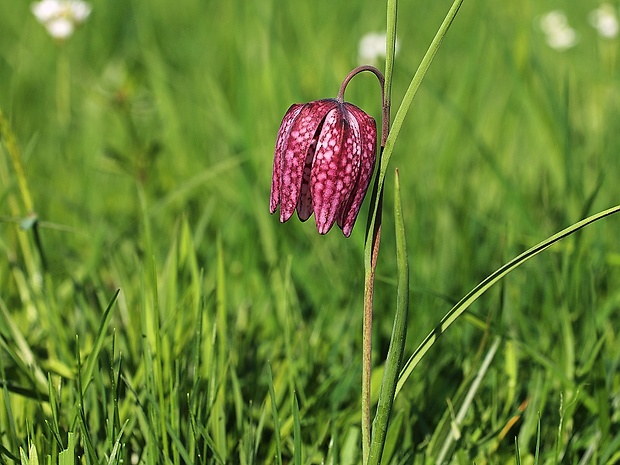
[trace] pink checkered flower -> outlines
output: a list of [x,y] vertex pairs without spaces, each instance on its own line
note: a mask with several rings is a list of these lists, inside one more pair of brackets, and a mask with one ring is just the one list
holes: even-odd
[[373,174],[376,159],[377,133],[375,120],[355,105],[345,102],[340,96],[336,99],[325,99],[303,104],[292,104],[283,118],[276,141],[270,200],[270,210],[273,214],[280,205],[280,222],[286,222],[296,210],[301,221],[306,221],[314,212],[317,229],[320,234],[326,234],[336,222],[346,237],[350,236]]

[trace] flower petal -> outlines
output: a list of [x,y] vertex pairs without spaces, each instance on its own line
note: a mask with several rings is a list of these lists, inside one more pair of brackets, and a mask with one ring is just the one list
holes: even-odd
[[309,102],[303,106],[294,121],[283,144],[280,187],[280,218],[281,222],[287,221],[292,215],[295,210],[299,200],[304,168],[308,153],[325,116],[334,106],[338,105],[337,101],[330,99]]
[[345,107],[351,117],[355,119],[359,125],[361,153],[360,160],[359,176],[353,187],[349,198],[338,219],[338,224],[342,229],[345,237],[349,237],[351,233],[368,188],[373,174],[376,161],[377,138],[376,121],[357,106],[345,102]]
[[341,104],[327,115],[321,132],[318,138],[315,160],[312,170],[311,187],[316,222],[319,233],[324,234],[330,230],[343,207],[346,206],[359,171],[360,149],[360,134],[357,122],[352,118],[346,118],[346,108]]
[[89,4],[80,0],[71,0],[68,5],[68,10],[70,11],[70,15],[73,21],[77,24],[83,23],[90,14],[92,9]]
[[57,0],[43,0],[38,2],[31,5],[31,10],[34,15],[38,21],[42,23],[46,23],[57,17],[61,15],[63,9],[61,3]]
[[73,22],[68,19],[64,17],[60,17],[54,19],[50,21],[45,24],[46,29],[52,38],[61,40],[66,39],[72,35],[74,31],[75,27]]
[[311,173],[317,142],[316,137],[312,141],[307,153],[306,159],[302,176],[302,180],[297,208],[297,213],[300,220],[305,221],[313,214],[313,203],[310,189]]
[[299,114],[304,104],[293,104],[287,111],[281,123],[277,136],[275,150],[271,188],[270,199],[270,213],[274,213],[280,202],[280,192],[282,165],[282,161],[285,150],[285,145],[288,139],[289,133],[295,119]]

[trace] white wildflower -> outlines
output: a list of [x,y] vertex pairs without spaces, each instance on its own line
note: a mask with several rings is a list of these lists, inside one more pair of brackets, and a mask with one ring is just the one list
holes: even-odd
[[54,38],[60,40],[64,40],[71,36],[75,29],[75,27],[84,22],[91,12],[91,5],[81,0],[42,0],[31,5],[31,11],[39,22],[45,26],[49,34]]
[[601,37],[608,39],[613,39],[618,35],[620,27],[617,15],[613,6],[608,3],[602,3],[600,7],[592,11],[589,16],[590,23],[598,32]]
[[553,10],[541,16],[539,20],[539,25],[545,36],[548,45],[552,48],[558,50],[565,50],[574,46],[577,42],[577,32],[569,25],[568,20],[564,12],[560,10]]
[[[379,33],[373,32],[364,35],[360,40],[358,50],[358,58],[360,64],[375,64],[380,59],[385,58],[386,54],[386,42],[387,38],[385,33]],[[398,39],[396,42],[396,51],[398,51]]]

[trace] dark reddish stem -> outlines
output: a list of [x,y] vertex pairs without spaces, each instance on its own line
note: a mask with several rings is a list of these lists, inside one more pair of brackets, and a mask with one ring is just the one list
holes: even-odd
[[[363,336],[362,397],[362,435],[363,457],[368,457],[371,439],[370,408],[371,393],[370,389],[372,358],[372,326],[373,312],[374,280],[380,243],[383,193],[382,191],[377,202],[378,182],[379,176],[376,175],[371,198],[371,205],[376,205],[374,224],[371,235],[369,230],[372,224],[373,210],[369,216],[366,237],[371,239],[371,248],[369,268],[366,278],[364,296]],[[382,92],[382,124],[381,145],[377,164],[379,171],[381,166],[381,158],[389,132],[390,118],[390,100],[385,98],[385,81],[384,76],[375,66],[363,65],[352,70],[345,78],[339,90],[337,97],[338,102],[344,102],[344,93],[349,82],[357,74],[364,71],[370,71],[377,77],[380,83]]]
[[389,131],[389,117],[390,113],[389,102],[386,102],[385,95],[385,81],[384,76],[378,68],[370,65],[363,65],[355,68],[346,76],[340,87],[337,98],[340,102],[344,102],[344,95],[347,85],[354,76],[362,72],[367,71],[372,72],[378,78],[382,92],[382,100],[383,104],[382,109],[382,126],[381,149],[384,147]]

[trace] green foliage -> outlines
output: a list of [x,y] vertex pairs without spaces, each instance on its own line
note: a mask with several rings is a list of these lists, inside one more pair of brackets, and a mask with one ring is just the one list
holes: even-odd
[[[357,44],[364,33],[385,29],[385,5],[380,2],[231,2],[97,1],[87,22],[62,46],[53,42],[31,14],[28,2],[16,2],[0,16],[0,463],[272,463],[358,463],[360,456],[360,379],[365,205],[350,240],[335,231],[319,237],[311,221],[281,224],[267,212],[274,138],[281,118],[291,103],[335,96],[342,78],[357,64]],[[465,0],[400,129],[391,162],[398,169],[410,270],[410,313],[405,355],[407,359],[448,311],[477,284],[518,254],[582,219],[619,203],[620,95],[617,41],[600,39],[588,23],[589,3],[571,0],[561,4],[580,37],[576,47],[561,53],[546,46],[536,17],[558,5],[552,1],[495,2]],[[617,217],[611,216],[561,241],[519,267],[474,303],[427,352],[396,396],[384,452],[385,463],[433,463],[449,428],[453,428],[453,463],[506,463],[515,460],[516,443],[521,463],[614,463],[620,447],[619,376],[620,253]],[[397,105],[451,2],[400,2],[391,104]],[[392,329],[397,280],[394,220],[386,213],[376,286],[373,395],[377,395]],[[360,77],[347,88],[347,99],[379,118],[380,100],[375,81]],[[478,385],[473,385],[497,335],[502,341]],[[387,194],[385,212],[393,212],[393,200]],[[389,169],[385,184],[395,182]],[[454,421],[465,404],[462,421]]]

